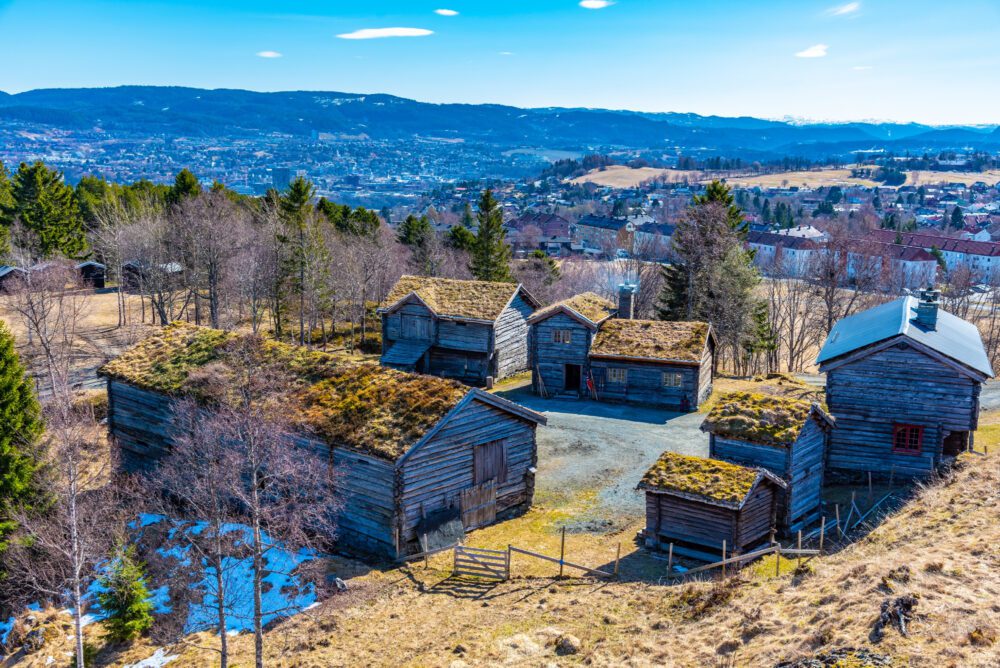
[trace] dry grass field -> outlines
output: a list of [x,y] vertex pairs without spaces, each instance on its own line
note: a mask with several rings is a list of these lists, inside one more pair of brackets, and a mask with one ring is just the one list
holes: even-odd
[[981,181],[991,185],[1000,183],[1000,170],[989,170],[982,172],[956,172],[922,171],[918,170],[907,172],[907,185],[924,185],[948,183],[962,183],[970,186],[977,181]]
[[845,186],[845,185],[871,187],[878,185],[875,181],[851,177],[851,169],[825,169],[821,170],[799,171],[751,176],[737,176],[727,179],[727,183],[734,186],[750,188],[756,187],[765,188],[798,187],[818,188],[836,185]]
[[702,179],[702,173],[697,171],[652,168],[648,167],[634,169],[621,165],[612,165],[603,170],[596,170],[570,180],[570,183],[578,184],[587,182],[614,188],[631,188],[651,179],[658,178],[663,178],[670,182],[689,181],[694,182]]

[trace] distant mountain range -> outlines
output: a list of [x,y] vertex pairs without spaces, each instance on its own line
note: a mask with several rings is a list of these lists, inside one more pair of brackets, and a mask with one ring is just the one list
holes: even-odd
[[113,88],[77,89],[43,89],[14,94],[0,93],[0,127],[14,125],[85,132],[99,128],[108,134],[154,136],[252,137],[271,132],[306,137],[320,133],[348,136],[364,135],[373,139],[446,138],[511,147],[525,146],[583,151],[617,147],[643,149],[681,148],[685,151],[747,157],[798,155],[815,158],[837,155],[844,156],[858,150],[929,151],[972,148],[991,151],[1000,149],[1000,127],[938,127],[916,124],[874,123],[806,123],[742,117],[730,118],[683,113],[652,113],[576,108],[527,109],[493,104],[431,104],[383,94],[368,95],[336,92],[304,91],[265,93],[230,89],[207,90],[178,87],[126,86]]

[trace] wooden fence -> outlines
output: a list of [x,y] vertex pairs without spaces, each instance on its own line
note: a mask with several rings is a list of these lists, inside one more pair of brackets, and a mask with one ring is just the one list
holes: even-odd
[[504,581],[510,578],[510,550],[505,551],[468,547],[459,545],[454,547],[453,575],[462,575],[479,577]]

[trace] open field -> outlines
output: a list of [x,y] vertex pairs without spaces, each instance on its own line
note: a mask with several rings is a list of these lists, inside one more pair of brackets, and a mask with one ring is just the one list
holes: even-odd
[[1000,183],[1000,170],[989,170],[982,172],[956,172],[924,171],[918,170],[907,172],[907,185],[924,185],[946,183],[962,183],[970,186],[977,181],[981,181],[991,185]]
[[615,188],[630,188],[654,178],[664,178],[669,182],[677,182],[686,180],[694,182],[702,178],[702,173],[698,171],[693,171],[651,168],[647,167],[634,169],[621,165],[612,165],[603,170],[596,170],[570,180],[570,183],[578,184],[587,182]]

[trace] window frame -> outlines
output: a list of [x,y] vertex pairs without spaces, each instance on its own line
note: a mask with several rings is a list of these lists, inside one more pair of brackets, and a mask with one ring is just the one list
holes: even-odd
[[[617,384],[627,384],[628,374],[628,368],[612,367],[608,367],[606,370],[606,382]],[[620,378],[616,377],[620,376]]]
[[[661,387],[671,389],[678,389],[683,387],[684,377],[684,373],[677,371],[663,371],[661,374]],[[667,378],[670,377],[676,379],[677,383],[667,383]]]
[[[925,430],[925,426],[921,425],[904,423],[893,423],[892,453],[899,454],[917,456],[923,454],[923,442]],[[916,430],[916,448],[904,447],[900,447],[899,443],[900,435]],[[912,442],[912,438],[908,435],[904,437],[907,443]]]
[[552,329],[552,342],[558,344],[572,344],[572,330],[568,329]]

